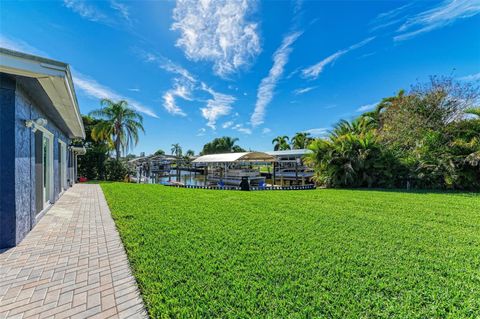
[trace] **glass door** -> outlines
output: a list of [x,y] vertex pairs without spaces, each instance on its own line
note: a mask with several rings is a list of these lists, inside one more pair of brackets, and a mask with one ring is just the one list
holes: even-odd
[[51,141],[49,137],[44,134],[43,139],[43,146],[42,150],[43,156],[43,191],[44,199],[45,206],[49,204],[50,200],[50,193],[51,187],[50,183],[51,179],[51,162],[52,158],[50,150],[51,148]]
[[67,188],[67,173],[66,166],[67,168],[66,161],[66,144],[61,142],[60,143],[60,158],[61,184],[61,188],[64,190],[68,189]]

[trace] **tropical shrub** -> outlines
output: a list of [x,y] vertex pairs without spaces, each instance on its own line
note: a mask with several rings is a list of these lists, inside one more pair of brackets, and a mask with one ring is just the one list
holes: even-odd
[[326,139],[318,139],[309,145],[314,154],[309,154],[306,161],[315,168],[315,179],[318,184],[329,187],[401,187],[480,190],[480,109],[471,107],[480,97],[479,88],[467,83],[458,83],[449,78],[432,77],[430,83],[414,85],[408,94],[403,89],[395,96],[383,99],[372,112],[365,113],[352,121],[341,120]]
[[105,179],[109,181],[121,181],[125,180],[125,178],[129,173],[129,172],[126,166],[121,160],[111,159],[107,159],[105,162]]

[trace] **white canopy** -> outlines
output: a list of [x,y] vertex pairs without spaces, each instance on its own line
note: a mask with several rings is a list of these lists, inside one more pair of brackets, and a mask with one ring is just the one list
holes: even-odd
[[193,163],[220,163],[243,162],[271,162],[275,160],[274,156],[261,152],[238,152],[240,153],[235,153],[213,154],[201,156],[194,160]]

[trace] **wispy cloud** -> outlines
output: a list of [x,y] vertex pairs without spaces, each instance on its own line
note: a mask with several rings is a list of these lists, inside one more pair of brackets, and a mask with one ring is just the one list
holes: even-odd
[[181,79],[176,79],[173,88],[164,93],[163,98],[164,102],[163,106],[167,112],[173,115],[186,116],[186,113],[177,105],[176,100],[177,97],[190,101],[192,100],[191,94],[192,88],[190,82],[181,81]]
[[217,92],[211,88],[206,85],[205,83],[201,83],[201,89],[211,94],[212,98],[207,100],[206,106],[200,109],[203,117],[207,120],[207,125],[213,129],[217,128],[216,127],[216,122],[219,117],[224,116],[230,114],[232,108],[232,104],[237,100],[233,96]]
[[206,132],[206,129],[204,128],[200,128],[197,133],[197,136],[204,136]]
[[480,80],[480,71],[479,73],[467,75],[465,76],[459,77],[458,80],[463,81],[471,82],[472,81],[476,81]]
[[115,0],[111,0],[110,3],[111,8],[117,11],[120,16],[127,21],[131,22],[130,16],[130,12],[129,7],[125,4]]
[[365,112],[373,110],[379,103],[380,102],[376,102],[374,103],[363,105],[358,108],[357,108],[356,112]]
[[131,106],[138,111],[150,116],[157,118],[158,117],[152,110],[141,103],[135,100],[122,95],[90,78],[72,69],[73,76],[73,80],[76,88],[78,88],[88,96],[94,98],[98,99],[107,98],[115,100],[126,100],[129,104]]
[[328,129],[326,128],[313,128],[311,129],[305,131],[305,132],[310,134],[315,137],[322,137],[328,134]]
[[360,42],[353,45],[345,49],[340,50],[331,55],[317,63],[313,65],[302,70],[303,77],[312,79],[316,79],[328,64],[335,62],[337,59],[351,51],[359,48],[365,45],[376,38],[374,37],[369,37]]
[[64,0],[64,5],[82,17],[88,20],[95,22],[103,22],[108,23],[110,22],[107,16],[99,10],[96,6],[92,5],[92,2],[88,2],[83,0]]
[[284,38],[280,47],[276,51],[273,56],[273,65],[267,77],[263,78],[258,89],[257,95],[257,99],[254,111],[251,117],[251,123],[254,127],[263,123],[266,109],[267,106],[272,100],[277,83],[284,73],[284,68],[288,61],[292,48],[291,47],[301,34],[301,32],[295,32],[288,35]]
[[404,14],[408,9],[412,7],[413,3],[408,3],[406,4],[391,10],[387,12],[380,13],[377,17],[370,22],[370,25],[372,25],[371,31],[374,31],[401,23],[404,19]]
[[148,63],[154,63],[160,68],[166,71],[180,76],[193,83],[197,82],[196,77],[192,75],[189,71],[180,65],[161,55],[150,52],[148,52],[141,50],[136,50],[139,57],[144,61]]
[[252,135],[252,129],[248,127],[246,127],[242,124],[237,124],[233,126],[232,129],[242,133],[250,135],[251,133]]
[[433,8],[419,13],[412,17],[407,19],[397,30],[398,35],[394,37],[394,41],[401,41],[409,39],[421,34],[444,27],[453,23],[457,20],[471,17],[480,13],[480,1],[476,0],[450,0],[445,1]]
[[38,55],[44,57],[48,57],[50,56],[46,53],[30,45],[24,41],[18,39],[14,39],[1,34],[0,35],[0,47],[29,54]]
[[235,72],[246,65],[261,52],[260,38],[257,29],[257,23],[247,20],[253,9],[254,2],[246,0],[234,1],[207,1],[177,0],[173,15],[173,21],[172,30],[179,30],[181,35],[177,42],[177,46],[183,49],[187,57],[194,61],[212,61],[214,72],[221,77],[225,77]]
[[269,128],[263,128],[262,132],[263,134],[267,134],[271,132],[271,129]]
[[226,129],[232,126],[234,123],[233,121],[228,121],[222,124],[222,128]]
[[140,92],[140,89],[136,88],[130,88],[127,90],[134,92]]
[[221,117],[230,114],[232,108],[232,104],[237,100],[234,96],[221,93],[216,91],[212,88],[199,80],[196,76],[180,65],[162,56],[146,52],[140,52],[141,57],[147,62],[152,63],[156,63],[158,67],[162,69],[178,76],[174,81],[174,87],[166,92],[163,97],[164,101],[164,107],[170,114],[183,116],[187,115],[176,102],[176,96],[186,100],[204,101],[194,97],[193,94],[196,90],[206,92],[212,97],[206,100],[206,105],[200,108],[201,114],[207,121],[207,126],[216,129],[216,121]]
[[316,88],[318,87],[316,86],[312,86],[310,87],[300,88],[293,91],[293,92],[295,95],[299,95],[304,94],[315,89]]

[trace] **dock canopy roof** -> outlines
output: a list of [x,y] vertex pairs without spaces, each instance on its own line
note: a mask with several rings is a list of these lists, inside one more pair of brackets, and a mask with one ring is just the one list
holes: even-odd
[[233,153],[213,154],[201,156],[194,160],[193,163],[222,163],[243,162],[271,162],[276,161],[274,157],[268,154],[261,152],[240,152],[238,153]]

